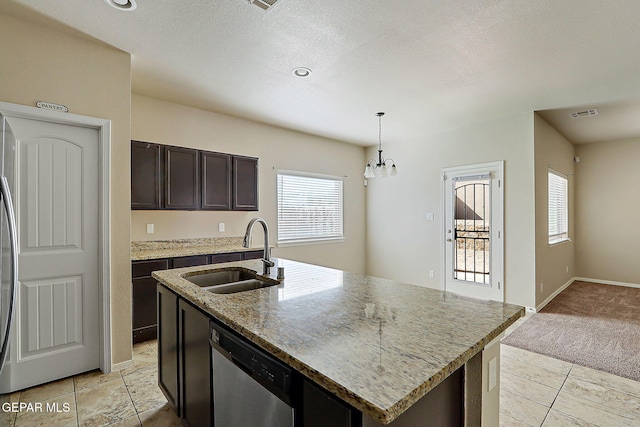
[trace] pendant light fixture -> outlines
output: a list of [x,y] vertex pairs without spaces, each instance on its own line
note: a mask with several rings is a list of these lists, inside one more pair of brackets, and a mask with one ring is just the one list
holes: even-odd
[[378,160],[373,158],[369,159],[363,176],[368,179],[378,177],[397,176],[397,169],[395,163],[392,159],[385,159],[382,157],[381,136],[381,119],[385,112],[379,112],[375,114],[379,120],[379,137]]

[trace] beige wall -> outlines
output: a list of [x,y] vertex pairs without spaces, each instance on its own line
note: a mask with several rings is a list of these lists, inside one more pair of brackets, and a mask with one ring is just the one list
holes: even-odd
[[[532,307],[535,303],[534,286],[534,152],[534,113],[526,113],[499,120],[435,134],[418,136],[411,141],[399,141],[394,145],[384,145],[384,155],[394,158],[400,173],[394,178],[369,180],[367,191],[367,274],[442,289],[444,260],[443,251],[443,194],[441,176],[442,168],[505,160],[505,301]],[[426,221],[427,212],[435,213],[435,221]],[[435,278],[428,278],[428,270],[435,270]],[[376,155],[374,147],[368,150],[369,157]]]
[[[535,183],[536,243],[535,247],[536,265],[536,308],[576,275],[575,260],[575,249],[580,240],[576,238],[575,192],[577,187],[574,172],[574,146],[539,116],[535,113]],[[548,172],[549,168],[568,176],[569,218],[569,236],[571,240],[553,245],[549,245],[548,240]]]
[[[269,224],[273,244],[277,238],[276,203],[276,176],[278,169],[302,171],[346,177],[344,181],[345,242],[337,243],[274,248],[273,255],[333,267],[357,273],[364,273],[365,247],[365,194],[361,177],[364,161],[364,151],[362,147],[188,107],[133,94],[132,99],[132,139],[250,156],[259,157],[260,212],[150,211],[131,211],[132,240],[157,240],[183,238],[243,236],[249,219],[255,216],[263,216]],[[145,226],[150,223],[154,224],[155,234],[147,234]],[[258,227],[254,239],[254,246],[262,244]],[[218,233],[219,222],[225,222],[225,233]]]
[[129,205],[130,201],[129,175],[130,103],[130,55],[105,45],[22,21],[0,13],[0,50],[2,54],[0,65],[0,101],[32,106],[39,100],[67,105],[71,113],[111,120],[111,256],[112,363],[117,363],[131,359],[131,318]]
[[640,138],[581,145],[576,146],[576,155],[580,157],[580,163],[576,163],[576,203],[577,221],[576,236],[577,244],[576,248],[577,276],[580,277],[640,285],[640,268],[638,268],[638,257],[640,253],[640,241],[637,224],[640,210],[640,198],[638,190],[640,183]]

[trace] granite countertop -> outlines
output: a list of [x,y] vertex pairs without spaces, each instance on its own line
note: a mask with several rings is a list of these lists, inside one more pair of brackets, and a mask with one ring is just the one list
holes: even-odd
[[131,260],[135,261],[188,256],[238,252],[261,250],[263,248],[254,247],[246,248],[242,247],[242,243],[243,237],[224,237],[222,238],[204,238],[165,240],[147,241],[133,241],[131,244]]
[[[285,267],[285,278],[280,284],[265,288],[233,294],[213,294],[185,280],[183,276],[234,267],[240,267],[262,272],[261,260],[244,261],[153,272],[153,276],[168,287],[217,319],[377,421],[387,425],[470,359],[524,314],[524,307],[468,298],[455,294],[283,259],[275,259],[276,265]],[[272,268],[271,279],[275,279],[277,268]]]

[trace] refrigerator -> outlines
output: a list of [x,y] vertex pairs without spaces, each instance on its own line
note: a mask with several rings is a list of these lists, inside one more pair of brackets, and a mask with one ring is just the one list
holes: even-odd
[[[12,196],[15,192],[15,154],[16,142],[6,117],[0,114],[1,137],[0,158],[0,300],[0,382],[6,376],[10,363],[8,356],[11,339],[11,332],[16,310],[17,298],[17,236],[14,205]],[[0,384],[0,394],[4,387]]]

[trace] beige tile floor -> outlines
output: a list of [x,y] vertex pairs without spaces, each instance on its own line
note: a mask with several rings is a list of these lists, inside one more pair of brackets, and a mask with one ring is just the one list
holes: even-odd
[[14,393],[10,397],[11,401],[32,402],[41,402],[46,409],[46,404],[58,403],[58,412],[37,411],[33,412],[23,411],[15,414],[8,427],[63,426],[101,426],[105,425],[123,427],[143,426],[162,427],[181,426],[180,421],[175,415],[157,385],[157,343],[153,341],[134,345],[133,351],[134,367],[105,375],[95,371]]
[[[640,383],[508,346],[501,346],[501,396],[500,427],[523,426],[563,427],[567,426],[640,426]],[[15,393],[10,396],[11,401],[56,403],[62,412],[19,412],[9,423],[9,427],[56,426],[97,426],[101,425],[124,426],[180,426],[180,422],[157,386],[157,354],[155,341],[134,346],[134,367],[119,372],[103,375],[96,371]],[[507,332],[507,334],[522,323],[523,318]]]
[[[584,426],[617,427],[640,426],[640,382],[631,380],[505,345],[501,349],[501,367],[500,426],[530,426],[557,427]],[[511,332],[525,320],[521,318],[507,333]]]

